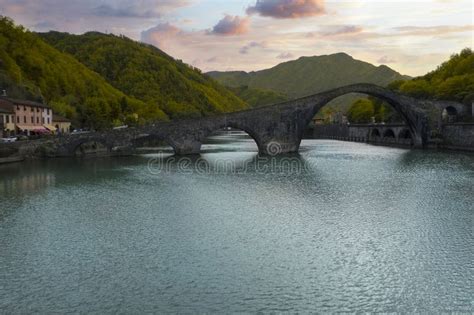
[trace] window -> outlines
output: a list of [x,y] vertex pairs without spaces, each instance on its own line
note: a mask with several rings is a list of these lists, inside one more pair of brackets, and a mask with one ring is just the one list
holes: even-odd
[[24,122],[26,125],[27,120],[25,115],[24,118]]
[[48,120],[48,124],[52,123],[51,122],[49,117]]
[[20,118],[21,117],[17,116],[17,121],[18,125],[20,122]]
[[40,108],[38,106],[37,108],[37,112],[40,112]]
[[20,106],[18,105],[16,106],[17,110],[20,110]]
[[39,124],[39,117],[36,117],[37,124]]
[[31,112],[34,112],[34,107],[31,107]]
[[31,117],[31,123],[34,124],[34,117]]
[[10,115],[6,115],[6,122],[7,124],[10,123]]
[[28,110],[27,109],[26,106],[23,107],[24,111]]
[[47,109],[47,114],[50,115],[50,109]]
[[45,119],[46,118],[42,117],[42,124],[45,124]]

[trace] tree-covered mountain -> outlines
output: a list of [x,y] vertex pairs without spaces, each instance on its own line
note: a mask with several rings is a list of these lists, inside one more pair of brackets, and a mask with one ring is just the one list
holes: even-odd
[[[470,48],[466,48],[458,54],[453,54],[450,59],[443,63],[435,70],[423,76],[411,80],[397,81],[389,84],[389,88],[419,98],[435,99],[462,102],[469,105],[474,101],[474,53]],[[391,108],[383,104],[375,98],[370,97],[367,99],[361,99],[354,102],[348,111],[348,117],[350,122],[363,123],[371,122],[374,117],[377,122],[389,122],[395,119],[400,119]]]
[[270,69],[254,72],[210,72],[208,74],[227,86],[235,87],[242,86],[248,86],[252,88],[271,90],[287,95],[291,99],[302,97],[346,85],[357,83],[372,83],[384,86],[394,81],[409,78],[402,75],[386,66],[381,66],[377,67],[369,63],[354,59],[350,56],[344,53],[337,53],[337,54],[309,57],[302,57],[297,60],[282,63]]
[[92,32],[81,35],[74,35],[56,32],[38,34],[46,41],[57,49],[73,56],[82,63],[102,76],[113,86],[124,93],[141,101],[159,106],[170,118],[191,117],[199,117],[219,113],[236,111],[248,108],[247,104],[236,96],[230,91],[214,80],[201,74],[200,70],[174,59],[154,46],[137,42],[125,37]]
[[[249,73],[240,71],[226,72],[209,72],[208,74],[226,86],[233,87],[248,86],[249,88],[269,90],[286,95],[289,99],[293,99],[321,92],[342,86],[358,83],[371,83],[385,86],[394,81],[407,79],[410,77],[404,76],[384,65],[378,67],[366,62],[355,59],[344,53],[310,57],[302,57],[296,60],[283,63],[269,69]],[[347,111],[348,108],[358,96],[350,95],[334,100],[326,110]]]
[[15,25],[12,20],[0,16],[0,88],[7,90],[8,95],[33,99],[43,100],[51,105],[56,112],[73,119],[75,124],[87,126],[94,128],[106,128],[116,124],[131,122],[136,123],[154,120],[165,120],[169,118],[158,106],[150,102],[147,103],[128,96],[110,85],[98,74],[88,68],[71,56],[60,52],[46,43],[35,34]]
[[250,88],[247,86],[241,86],[237,87],[228,87],[233,92],[250,106],[252,107],[256,107],[279,103],[287,101],[289,99],[285,95],[269,90],[258,89]]
[[453,54],[450,59],[443,63],[435,70],[429,73],[424,76],[405,81],[396,81],[388,86],[403,93],[418,97],[455,101],[462,102],[469,104],[474,100],[474,53],[471,48],[466,48],[458,54]]

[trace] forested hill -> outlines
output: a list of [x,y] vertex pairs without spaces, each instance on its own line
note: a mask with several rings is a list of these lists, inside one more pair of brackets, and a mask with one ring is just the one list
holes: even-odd
[[282,93],[290,98],[296,98],[314,94],[342,86],[357,83],[372,83],[384,86],[396,80],[408,79],[408,77],[402,75],[386,66],[381,66],[377,67],[369,63],[357,60],[344,53],[337,53],[337,54],[309,57],[302,57],[297,60],[286,62],[278,65],[270,69],[254,72],[210,72],[208,74],[227,86],[235,87],[244,86],[261,89],[272,90],[276,92]]
[[59,50],[72,55],[82,63],[102,76],[113,86],[128,95],[147,103],[155,104],[165,111],[170,118],[191,117],[198,117],[217,113],[230,112],[244,109],[248,107],[246,103],[216,81],[201,74],[201,71],[174,59],[157,48],[153,46],[137,42],[125,37],[92,32],[81,35],[74,35],[56,32],[39,34],[43,39]]
[[169,117],[157,106],[150,102],[145,102],[129,96],[108,84],[100,75],[89,69],[70,55],[62,53],[45,42],[35,34],[27,31],[23,27],[17,26],[8,18],[0,17],[0,87],[7,90],[9,96],[31,98],[43,100],[50,104],[56,112],[72,119],[75,124],[99,129],[106,128],[123,123],[142,123],[153,120],[165,120]]
[[460,53],[452,55],[449,60],[443,63],[435,70],[423,76],[407,81],[396,81],[389,86],[402,92],[416,97],[449,100],[461,102],[469,104],[474,101],[474,54],[471,48],[465,48]]

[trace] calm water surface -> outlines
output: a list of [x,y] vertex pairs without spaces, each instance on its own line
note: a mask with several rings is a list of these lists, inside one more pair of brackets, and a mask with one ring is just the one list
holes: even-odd
[[184,162],[171,157],[152,154],[129,158],[70,160],[52,160],[0,166],[0,313],[64,312],[125,313],[161,312],[251,312],[308,311],[331,312],[350,311],[408,312],[473,311],[474,250],[473,246],[474,184],[474,156],[460,153],[422,152],[341,142],[309,140],[302,143],[301,155],[258,161],[253,141],[239,135],[222,135],[213,139],[200,158],[189,159]]

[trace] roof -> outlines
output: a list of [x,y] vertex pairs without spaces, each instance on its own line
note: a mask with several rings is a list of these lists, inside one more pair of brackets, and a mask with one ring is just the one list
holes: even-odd
[[14,112],[14,104],[11,102],[5,99],[0,98],[0,113],[13,114]]
[[53,114],[53,123],[56,122],[71,122],[70,120],[64,117],[59,115]]
[[35,107],[50,108],[48,105],[41,103],[33,101],[27,100],[23,100],[7,98],[7,100],[15,104],[16,105],[22,105]]

